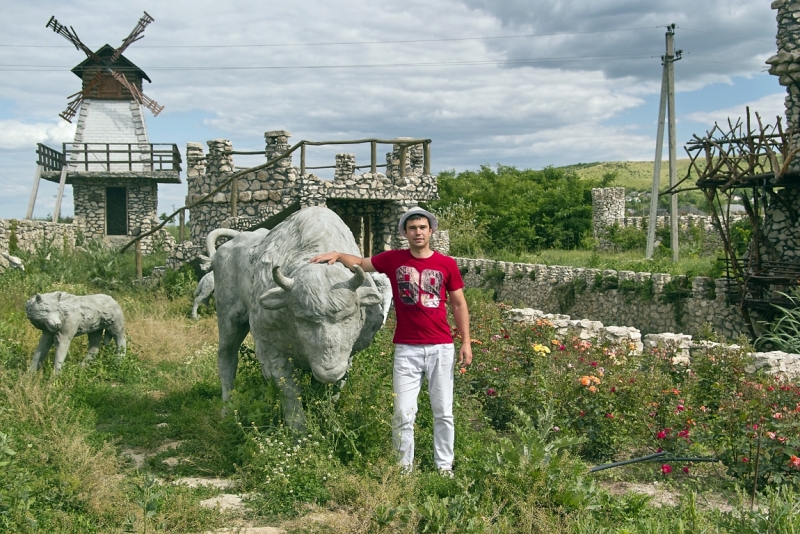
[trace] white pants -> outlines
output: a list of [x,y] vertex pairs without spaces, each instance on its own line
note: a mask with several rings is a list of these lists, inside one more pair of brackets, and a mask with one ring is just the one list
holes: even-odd
[[394,409],[392,421],[393,443],[398,455],[401,466],[411,468],[414,457],[414,424],[418,408],[417,399],[421,388],[423,376],[427,377],[429,394],[434,421],[433,431],[434,460],[438,469],[451,469],[454,457],[453,385],[454,381],[454,344],[414,345],[399,344],[395,346],[393,373]]

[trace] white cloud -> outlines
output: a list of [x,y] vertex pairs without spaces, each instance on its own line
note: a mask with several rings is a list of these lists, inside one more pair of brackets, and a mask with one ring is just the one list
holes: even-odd
[[61,121],[53,123],[26,123],[16,120],[0,120],[0,149],[18,149],[35,147],[36,143],[57,144],[74,140],[75,125]]
[[[751,114],[751,120],[755,122],[755,112],[760,115],[764,124],[774,124],[776,116],[784,117],[785,113],[784,104],[786,93],[781,92],[768,95],[753,101],[747,102],[731,107],[709,111],[691,113],[686,115],[686,119],[708,125],[711,127],[715,122],[725,126],[730,118],[732,123],[736,123],[738,117],[745,121],[747,107],[749,107]],[[785,118],[783,121],[785,127]]]

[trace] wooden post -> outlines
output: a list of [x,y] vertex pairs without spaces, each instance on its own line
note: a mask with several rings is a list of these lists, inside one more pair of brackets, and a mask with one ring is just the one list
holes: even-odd
[[425,141],[423,144],[423,156],[424,160],[423,167],[423,175],[430,175],[431,162],[430,159],[430,141]]
[[374,175],[377,171],[377,144],[375,141],[371,141],[371,173]]
[[184,243],[185,229],[185,209],[182,208],[179,213],[179,239],[180,243]]
[[301,152],[300,157],[300,175],[303,176],[305,175],[305,170],[306,164],[305,166],[306,147],[305,143],[303,143],[300,148]]
[[371,216],[368,214],[363,216],[363,233],[364,237],[363,242],[363,257],[367,258],[371,256],[371,246],[372,248],[371,239]]
[[61,203],[66,179],[67,175],[68,167],[65,160],[62,165],[62,166],[59,184],[58,192],[54,209],[53,218],[53,222],[57,223],[60,216]]
[[142,266],[142,257],[141,240],[137,240],[135,246],[135,263],[136,275],[139,280],[143,277]]
[[238,178],[233,178],[230,191],[231,197],[231,216],[236,218],[237,214],[238,190]]
[[403,178],[405,177],[406,165],[406,151],[407,145],[400,145],[400,177]]
[[38,164],[35,173],[34,182],[32,190],[26,215],[26,219],[31,219],[33,215],[34,208],[39,186],[41,175],[43,171],[43,166]]

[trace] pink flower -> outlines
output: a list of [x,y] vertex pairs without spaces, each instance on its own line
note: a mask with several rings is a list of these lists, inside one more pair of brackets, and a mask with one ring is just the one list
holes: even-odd
[[561,351],[565,351],[566,349],[565,344],[564,346],[563,344],[559,346],[558,350]]
[[776,434],[777,433],[769,431],[771,432],[767,432],[767,436],[771,439],[776,439]]
[[689,431],[687,430],[682,430],[678,432],[678,437],[683,438],[688,438],[689,436]]
[[662,475],[666,475],[671,473],[672,472],[672,468],[671,465],[667,464],[663,464],[661,467],[661,471]]
[[499,368],[498,367],[494,367],[493,370],[494,372],[498,372],[499,370]]
[[749,462],[749,458],[747,457],[743,457],[741,461],[744,463],[748,463]]
[[676,406],[677,411],[684,411],[685,407],[681,404],[680,404]]
[[666,439],[669,431],[668,429],[666,429],[659,431],[657,434],[657,439]]
[[497,392],[495,388],[488,388],[486,391],[486,395],[489,396],[496,396],[497,394]]
[[558,432],[560,431],[560,427],[556,426],[555,425],[552,429],[553,432]]
[[782,419],[783,415],[781,412],[774,413],[772,417],[775,419]]
[[598,365],[599,364],[595,361],[594,361],[589,364],[593,367],[597,367]]

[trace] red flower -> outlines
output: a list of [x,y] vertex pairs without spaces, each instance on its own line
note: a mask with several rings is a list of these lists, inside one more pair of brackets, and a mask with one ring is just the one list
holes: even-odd
[[486,395],[489,396],[496,396],[497,394],[497,392],[495,388],[488,388],[486,391]]
[[589,364],[593,367],[597,367],[598,363],[595,361],[594,361]]
[[741,461],[744,463],[748,463],[749,462],[749,458],[747,457],[743,457]]
[[678,437],[683,438],[687,438],[688,440],[689,435],[689,431],[687,430],[682,430],[678,432]]
[[558,350],[561,351],[565,351],[566,349],[565,345],[561,344],[563,345],[560,345]]
[[610,391],[611,393],[615,393],[616,392],[616,388],[615,387],[611,387]]
[[690,471],[688,466],[684,466],[682,469],[684,473],[688,474],[689,472]]
[[585,411],[581,410],[579,414],[580,418],[581,417],[585,416]]
[[614,414],[612,413],[607,413],[605,416],[605,417],[610,419],[614,419]]
[[663,464],[661,467],[661,471],[662,475],[666,475],[671,473],[672,472],[672,468],[671,465],[667,464]]
[[671,429],[667,428],[665,428],[657,433],[657,439],[666,439]]
[[681,404],[677,405],[676,409],[678,410],[676,411],[682,411],[686,408],[682,405]]

